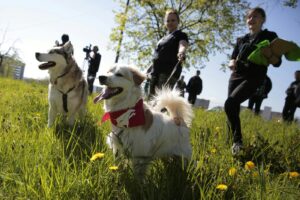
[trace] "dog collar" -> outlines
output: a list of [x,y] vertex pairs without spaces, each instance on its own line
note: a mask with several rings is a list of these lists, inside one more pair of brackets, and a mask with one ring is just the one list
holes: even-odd
[[126,128],[130,127],[134,127],[142,125],[146,124],[145,123],[145,117],[143,105],[143,99],[140,99],[135,105],[134,107],[121,110],[117,111],[110,112],[106,112],[103,116],[101,121],[102,123],[110,119],[111,123],[119,127],[126,127]]

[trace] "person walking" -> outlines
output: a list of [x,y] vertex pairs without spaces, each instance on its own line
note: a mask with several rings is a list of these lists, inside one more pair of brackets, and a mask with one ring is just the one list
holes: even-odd
[[238,39],[233,51],[229,65],[229,67],[232,71],[229,81],[228,90],[228,97],[225,103],[224,107],[227,118],[228,129],[233,137],[233,144],[231,148],[233,156],[234,155],[238,154],[243,147],[241,124],[239,115],[240,111],[240,104],[248,99],[264,81],[266,76],[269,63],[278,68],[281,64],[281,57],[274,56],[269,46],[262,48],[261,52],[267,61],[267,65],[259,65],[249,61],[248,56],[256,49],[255,45],[263,41],[267,40],[270,42],[277,38],[277,34],[266,29],[262,29],[263,25],[266,20],[266,15],[264,10],[259,7],[248,10],[246,17],[246,23],[249,29],[249,33]]
[[295,81],[293,81],[287,89],[286,92],[287,95],[285,99],[285,103],[283,108],[282,115],[283,120],[287,122],[292,122],[294,119],[294,115],[296,110],[299,105],[300,107],[300,93],[299,95],[300,89],[300,71],[298,70],[297,70],[294,75],[295,77]]
[[174,10],[167,10],[165,16],[164,22],[168,32],[168,34],[159,40],[155,49],[153,59],[152,69],[150,83],[150,96],[154,96],[156,88],[160,88],[164,86],[169,86],[172,90],[174,86],[179,78],[182,71],[182,67],[181,65],[184,60],[186,56],[186,50],[188,46],[188,38],[187,34],[181,31],[178,27],[180,21],[179,14]]
[[98,46],[94,46],[91,53],[89,54],[88,55],[89,62],[88,71],[87,79],[88,85],[88,89],[90,94],[92,94],[93,90],[93,85],[97,72],[98,72],[101,60],[101,56],[98,52]]
[[202,83],[202,79],[200,77],[200,70],[197,70],[195,76],[191,77],[187,85],[186,89],[189,94],[188,97],[188,101],[193,105],[194,105],[196,100],[198,94],[199,95],[202,91],[203,86]]

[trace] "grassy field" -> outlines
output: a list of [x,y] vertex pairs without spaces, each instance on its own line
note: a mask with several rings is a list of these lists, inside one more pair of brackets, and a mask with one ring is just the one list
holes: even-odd
[[[247,111],[241,113],[245,150],[239,157],[232,157],[230,150],[231,144],[226,131],[226,118],[224,112],[209,112],[196,108],[191,133],[193,152],[193,160],[197,161],[197,165],[191,165],[184,169],[178,160],[167,159],[155,161],[149,170],[147,177],[143,183],[138,182],[134,178],[130,164],[123,158],[115,160],[110,150],[105,143],[105,136],[109,133],[110,127],[109,122],[99,126],[99,121],[103,113],[101,105],[93,105],[91,96],[88,105],[88,116],[71,128],[57,122],[54,128],[47,128],[47,86],[33,82],[29,83],[21,81],[0,78],[0,199],[125,199],[246,199],[270,199],[274,200],[289,199],[300,199],[300,176],[296,172],[300,173],[300,131],[296,124],[286,124],[276,121],[267,122]],[[97,153],[102,153],[97,160],[91,161],[91,157]]]

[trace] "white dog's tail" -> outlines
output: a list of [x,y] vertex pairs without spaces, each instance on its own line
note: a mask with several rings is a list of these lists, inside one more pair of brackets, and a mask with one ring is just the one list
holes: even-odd
[[194,115],[193,114],[192,106],[188,102],[186,99],[180,96],[180,92],[177,90],[173,90],[173,91],[169,88],[165,87],[159,90],[156,90],[156,96],[154,96],[153,103],[152,105],[155,105],[154,108],[159,111],[161,111],[161,109],[166,108],[172,118],[181,120],[189,127],[191,124]]

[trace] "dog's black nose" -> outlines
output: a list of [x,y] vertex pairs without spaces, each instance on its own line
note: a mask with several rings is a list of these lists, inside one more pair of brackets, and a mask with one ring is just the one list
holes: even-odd
[[40,55],[41,54],[36,52],[35,55],[36,58],[38,59],[38,58]]
[[100,76],[98,77],[99,79],[100,84],[105,84],[105,83],[107,79],[107,77],[105,76]]

